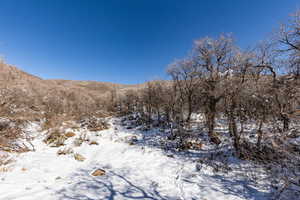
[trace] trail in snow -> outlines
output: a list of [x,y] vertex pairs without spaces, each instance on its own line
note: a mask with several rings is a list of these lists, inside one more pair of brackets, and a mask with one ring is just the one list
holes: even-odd
[[[87,159],[83,162],[78,162],[70,155],[57,156],[58,148],[52,148],[46,145],[42,142],[43,136],[37,137],[33,143],[37,151],[22,154],[18,156],[14,169],[10,172],[0,174],[0,200],[86,200],[101,200],[105,199],[110,200],[128,199],[177,200],[207,200],[224,199],[228,200],[249,199],[266,199],[266,193],[257,189],[241,180],[232,180],[219,176],[215,176],[208,170],[197,172],[194,161],[175,155],[169,158],[164,151],[152,146],[142,145],[142,142],[137,145],[129,145],[123,139],[130,135],[137,135],[139,140],[143,140],[144,136],[136,130],[125,130],[120,127],[117,119],[111,119],[117,123],[117,125],[113,125],[111,129],[99,132],[98,134],[88,132],[84,130],[77,132],[77,136],[84,131],[92,138],[90,139],[97,141],[99,145],[89,145],[85,142],[79,147],[72,147],[74,151],[82,155]],[[99,168],[106,170],[106,175],[98,177],[91,176],[91,172]],[[71,138],[67,145],[72,146]]]

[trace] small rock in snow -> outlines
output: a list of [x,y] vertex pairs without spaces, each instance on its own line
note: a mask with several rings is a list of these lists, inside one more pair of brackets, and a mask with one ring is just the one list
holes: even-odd
[[88,144],[91,145],[99,145],[99,143],[95,141],[92,141]]
[[67,138],[74,137],[76,134],[72,132],[67,132],[65,135]]
[[106,174],[105,170],[101,169],[98,169],[96,170],[90,175],[95,176],[102,176]]

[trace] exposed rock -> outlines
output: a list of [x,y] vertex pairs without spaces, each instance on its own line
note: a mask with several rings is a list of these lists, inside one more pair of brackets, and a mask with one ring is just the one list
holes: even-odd
[[67,132],[66,134],[65,132],[65,137],[70,138],[70,137],[74,137],[76,134],[72,132]]
[[99,145],[99,143],[95,141],[92,141],[88,144],[93,145]]
[[102,176],[106,174],[106,171],[102,169],[98,169],[96,170],[90,175],[95,176]]

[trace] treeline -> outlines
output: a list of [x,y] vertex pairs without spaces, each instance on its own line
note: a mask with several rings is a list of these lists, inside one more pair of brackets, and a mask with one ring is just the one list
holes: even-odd
[[231,35],[222,35],[215,39],[208,37],[196,40],[190,54],[182,60],[178,60],[169,66],[167,72],[172,80],[168,81],[150,81],[145,88],[140,90],[129,90],[123,94],[112,93],[110,101],[111,107],[123,114],[138,113],[145,122],[149,124],[154,120],[169,126],[176,124],[182,130],[190,124],[192,113],[201,113],[205,118],[205,126],[211,141],[218,144],[220,140],[215,131],[216,121],[220,117],[225,118],[235,148],[238,153],[246,124],[255,123],[257,127],[257,147],[261,145],[263,137],[263,128],[270,125],[273,130],[282,133],[289,131],[291,123],[299,111],[300,97],[300,11],[294,15],[289,24],[283,25],[273,38],[256,46],[249,50],[243,50],[236,45]]

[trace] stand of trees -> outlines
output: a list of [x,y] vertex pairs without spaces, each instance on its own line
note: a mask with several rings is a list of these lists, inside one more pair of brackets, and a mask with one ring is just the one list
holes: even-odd
[[138,113],[148,125],[154,120],[171,127],[175,124],[182,130],[190,124],[192,113],[200,113],[204,116],[208,134],[212,142],[219,144],[220,140],[215,130],[216,119],[220,117],[225,118],[236,152],[240,154],[241,137],[243,137],[245,124],[251,122],[257,125],[257,147],[260,148],[264,136],[263,129],[266,125],[271,126],[282,134],[290,129],[290,125],[294,113],[299,105],[300,97],[300,11],[294,15],[290,24],[281,27],[277,39],[257,45],[254,49],[245,51],[237,47],[231,35],[222,35],[215,39],[207,37],[196,41],[190,55],[182,60],[177,61],[170,65],[167,72],[173,80],[169,81],[153,81],[148,83],[144,89],[137,91],[128,91],[117,100],[118,110],[125,114]]

